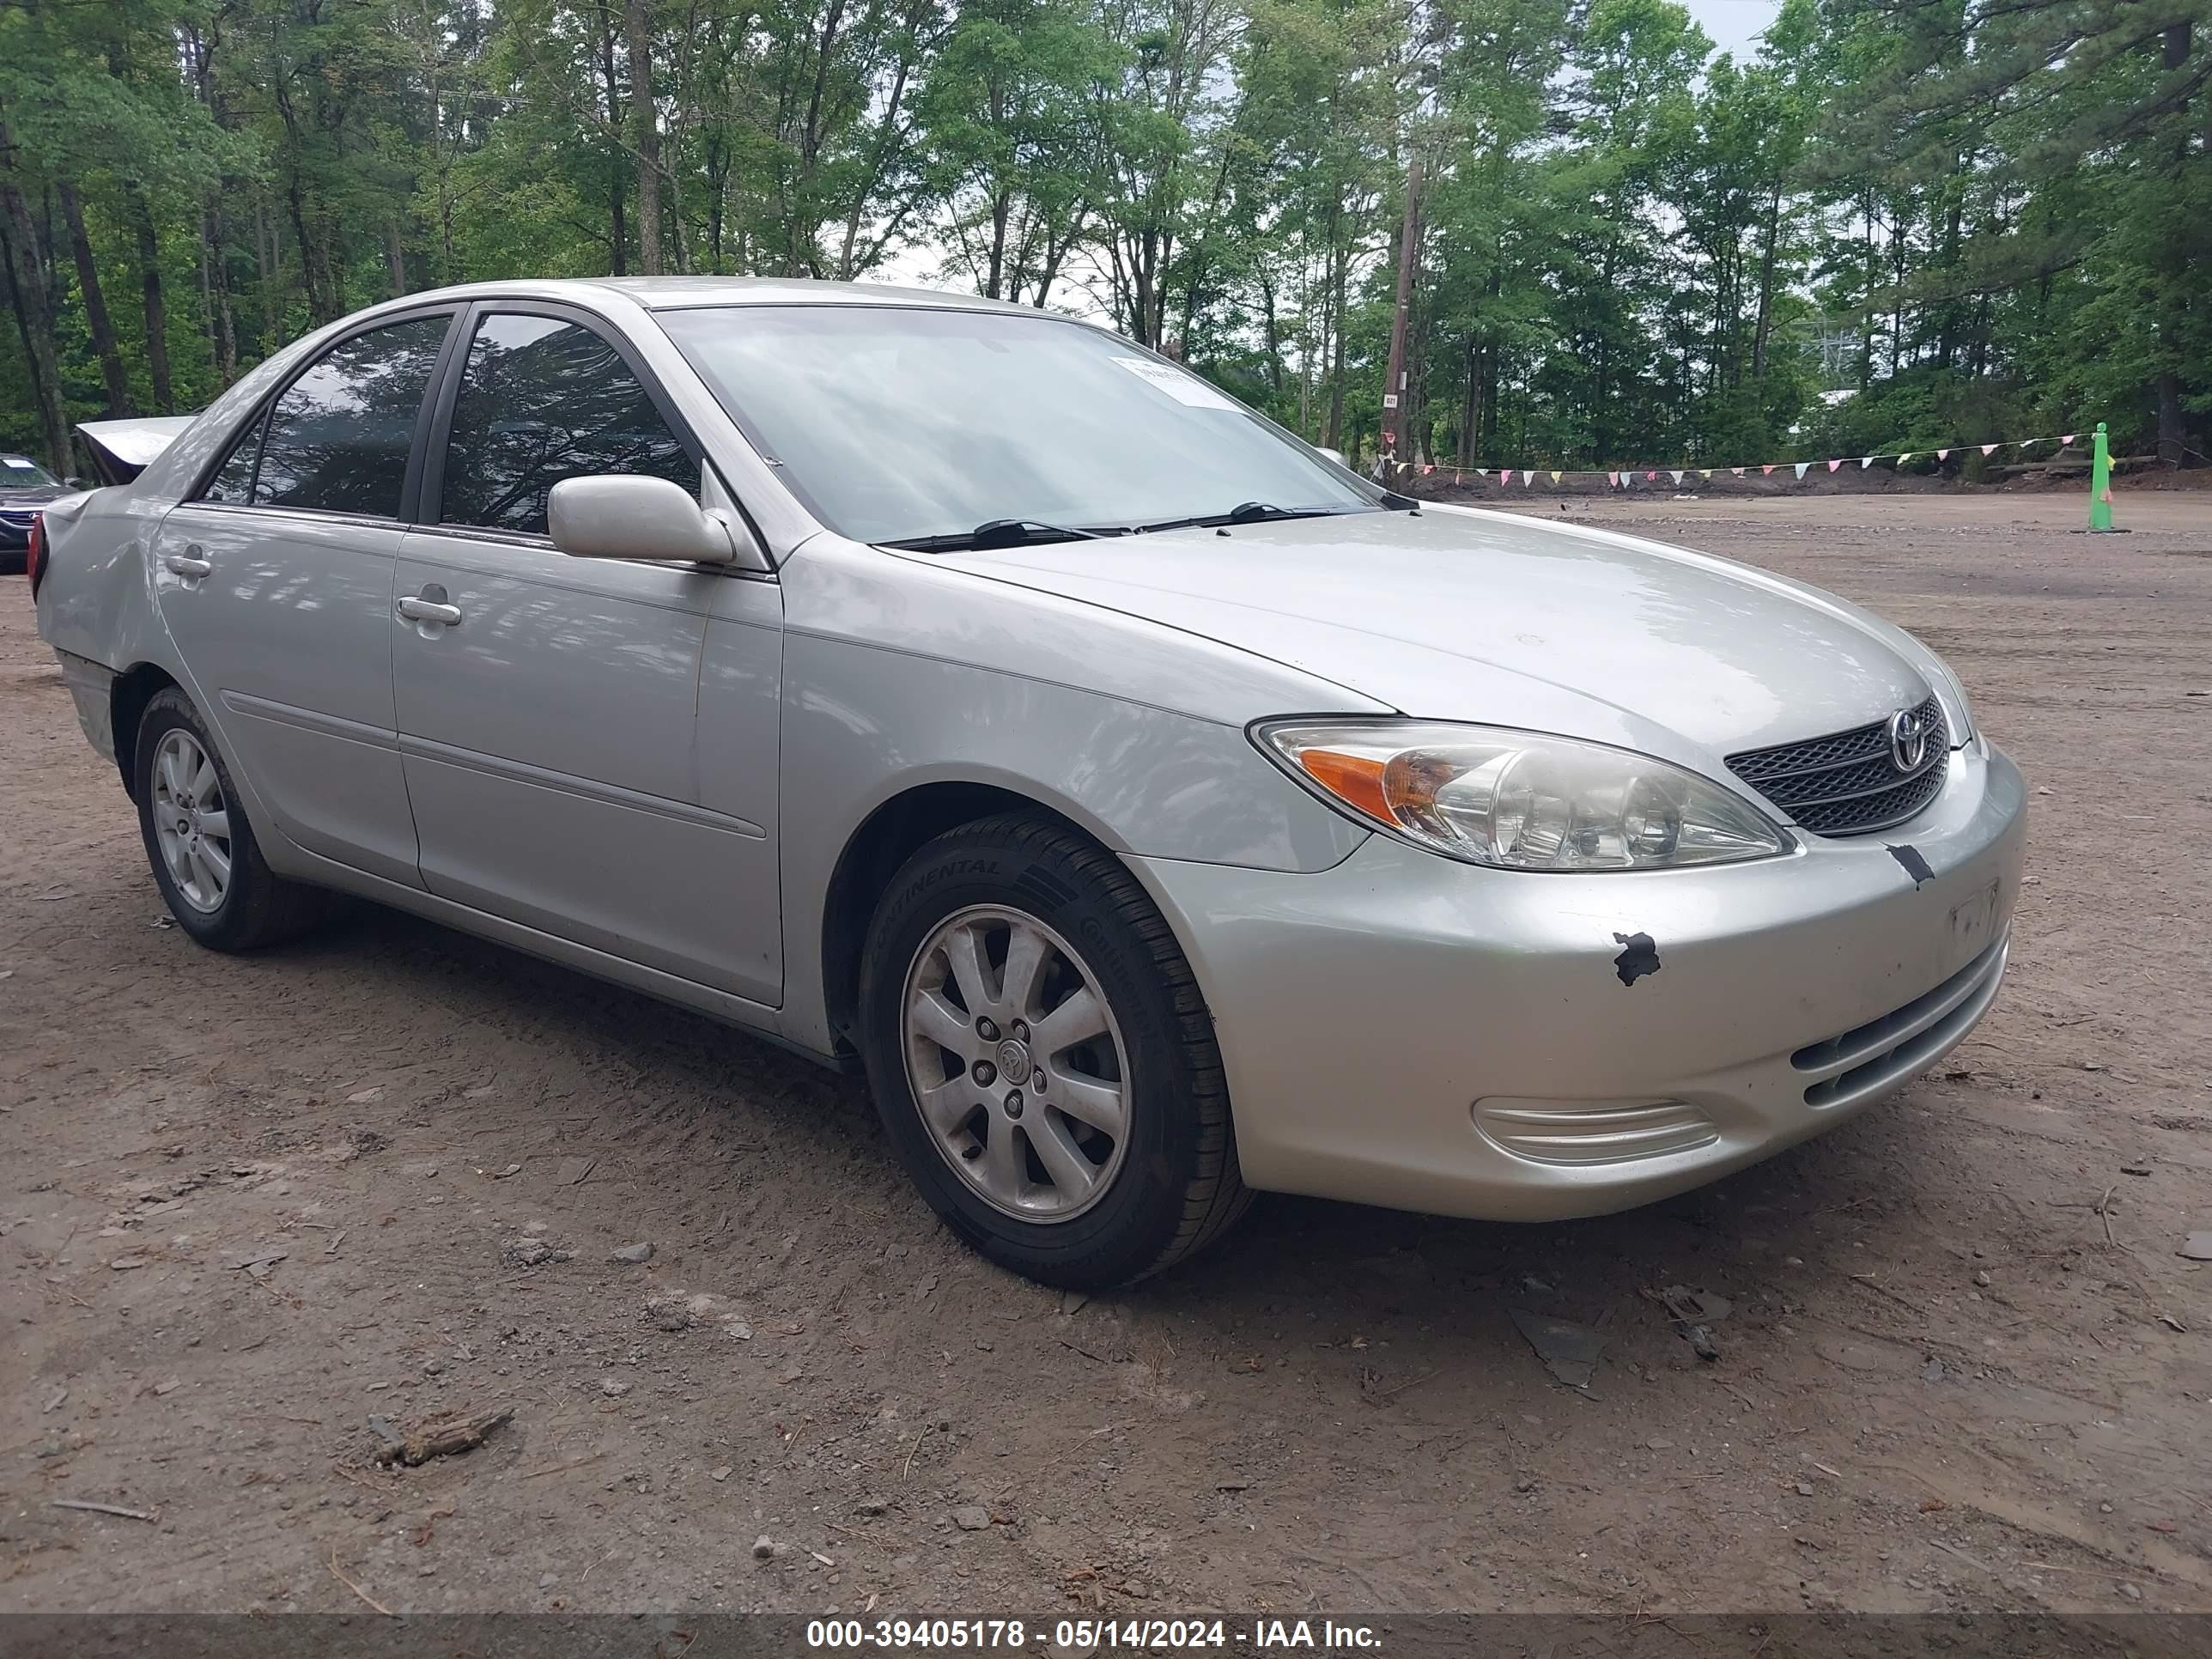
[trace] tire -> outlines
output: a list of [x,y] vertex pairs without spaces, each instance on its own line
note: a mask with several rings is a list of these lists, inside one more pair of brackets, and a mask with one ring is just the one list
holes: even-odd
[[[276,876],[262,856],[221,752],[193,704],[180,690],[167,687],[149,699],[138,726],[132,779],[144,845],[155,879],[176,923],[204,946],[229,953],[255,950],[295,938],[319,921],[329,908],[325,892]],[[179,857],[178,841],[198,842],[198,856],[188,848]],[[218,883],[214,876],[227,848],[227,868]],[[182,777],[193,756],[204,764]],[[173,811],[175,818],[157,826],[157,815]]]
[[[859,1035],[874,1098],[893,1146],[928,1202],[958,1236],[994,1262],[1042,1283],[1086,1290],[1124,1285],[1161,1271],[1213,1241],[1241,1215],[1250,1200],[1239,1175],[1223,1066],[1196,980],[1167,925],[1125,866],[1094,843],[1043,817],[1013,813],[961,826],[922,847],[894,877],[874,913],[862,962]],[[1008,959],[1019,952],[1016,979],[1032,988],[1027,998],[1008,983]],[[965,980],[954,959],[973,944]],[[1059,1037],[1097,1030],[1070,1045]]]

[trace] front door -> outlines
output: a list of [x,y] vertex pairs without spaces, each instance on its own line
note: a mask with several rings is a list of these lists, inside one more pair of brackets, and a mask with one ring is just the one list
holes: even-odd
[[[624,355],[594,327],[571,315],[490,308],[478,316],[447,416],[434,428],[435,523],[410,532],[398,551],[393,666],[398,728],[428,890],[558,938],[769,1005],[781,994],[774,834],[775,726],[781,659],[780,591],[775,584],[708,568],[570,558],[546,537],[546,499],[553,483],[571,476],[639,471],[701,489],[699,461]],[[742,781],[702,786],[699,719],[703,666],[715,692],[717,756],[726,759],[733,731],[753,761]]]
[[416,840],[398,757],[392,683],[392,587],[414,439],[434,368],[454,313],[448,308],[382,324],[339,341],[299,375],[245,431],[196,498],[179,504],[162,521],[150,562],[161,616],[177,644],[195,701],[283,837],[308,851],[410,886],[419,886]]

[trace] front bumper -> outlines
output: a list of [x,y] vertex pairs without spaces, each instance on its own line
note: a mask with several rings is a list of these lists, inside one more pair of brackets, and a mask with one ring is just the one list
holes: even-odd
[[1964,1038],[1995,997],[2005,963],[2025,832],[2025,787],[2012,762],[1979,737],[1954,753],[1944,791],[1921,814],[1883,836],[1806,842],[1793,856],[1717,869],[1571,875],[1502,872],[1461,864],[1377,834],[1330,872],[1301,875],[1141,858],[1132,860],[1182,941],[1211,1006],[1229,1078],[1242,1172],[1251,1186],[1460,1216],[1533,1221],[1616,1211],[1697,1186],[1834,1126],[1930,1066]]

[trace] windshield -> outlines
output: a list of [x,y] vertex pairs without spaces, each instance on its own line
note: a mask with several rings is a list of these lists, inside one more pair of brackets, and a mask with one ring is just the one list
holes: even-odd
[[848,538],[875,543],[963,537],[988,521],[1014,520],[1088,529],[1128,528],[1229,512],[1249,502],[1290,512],[1343,512],[1375,508],[1378,495],[1203,380],[1094,328],[1048,317],[902,306],[732,306],[659,313],[658,319],[725,407],[772,459],[817,517]]
[[0,456],[0,489],[36,489],[58,487],[57,481],[42,467],[30,459],[19,456]]

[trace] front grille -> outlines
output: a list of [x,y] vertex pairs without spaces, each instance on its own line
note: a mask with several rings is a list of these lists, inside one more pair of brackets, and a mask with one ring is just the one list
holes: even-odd
[[1940,702],[1931,696],[1913,711],[1929,728],[1927,751],[1919,769],[1900,774],[1891,757],[1887,719],[1839,733],[1732,756],[1726,760],[1730,770],[1804,830],[1820,835],[1843,836],[1871,832],[1897,824],[1923,809],[1942,789],[1948,766],[1948,732]]

